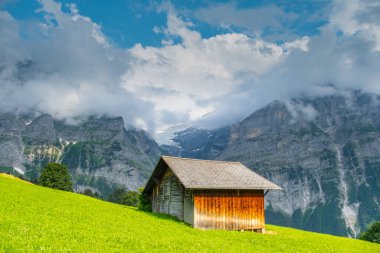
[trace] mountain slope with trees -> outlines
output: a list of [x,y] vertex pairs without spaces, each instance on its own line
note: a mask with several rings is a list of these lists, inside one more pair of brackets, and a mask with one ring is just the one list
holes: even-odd
[[56,162],[66,165],[71,175],[75,191],[82,191],[89,189],[104,197],[108,196],[115,187],[120,187],[135,190],[143,185],[161,154],[161,150],[156,142],[150,138],[145,131],[125,128],[123,119],[119,117],[94,116],[83,119],[75,124],[68,124],[62,121],[55,120],[49,115],[42,115],[38,117],[26,115],[0,114],[0,171],[21,175],[29,180],[36,181],[45,165],[51,162]]

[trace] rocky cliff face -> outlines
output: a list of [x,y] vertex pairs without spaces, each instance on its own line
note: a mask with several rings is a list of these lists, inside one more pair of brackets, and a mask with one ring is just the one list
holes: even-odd
[[183,130],[174,134],[173,141],[179,144],[179,146],[162,145],[161,147],[164,151],[165,154],[182,157],[194,158],[203,159],[207,159],[211,160],[219,156],[225,147],[229,139],[230,127],[225,127],[216,130],[212,130],[191,128]]
[[[178,133],[176,139],[180,147],[180,153],[190,157],[209,158],[222,160],[239,161],[283,187],[284,191],[268,193],[266,206],[267,222],[331,234],[355,236],[370,223],[380,218],[380,97],[354,92],[348,96],[332,96],[320,98],[293,100],[289,105],[276,101],[257,111],[236,125],[232,126],[227,140],[218,142],[218,152],[205,152],[201,155],[190,151],[196,149],[198,145],[188,145],[187,135],[193,140],[198,139],[197,135],[207,130],[190,130],[194,135]],[[212,139],[207,145],[212,147],[214,143]],[[210,132],[216,134],[219,130],[215,130]],[[204,140],[203,136],[198,138]]]
[[72,175],[76,190],[81,190],[89,188],[106,196],[111,192],[113,187],[120,186],[135,190],[144,184],[160,155],[161,151],[157,144],[143,131],[133,130],[125,130],[123,118],[91,117],[77,125],[69,125],[60,121],[56,121],[49,115],[45,115],[35,118],[28,116],[17,116],[3,113],[0,117],[0,169],[14,168],[17,173],[25,174],[27,178],[32,179],[37,178],[42,168],[49,162],[59,162],[67,165]]

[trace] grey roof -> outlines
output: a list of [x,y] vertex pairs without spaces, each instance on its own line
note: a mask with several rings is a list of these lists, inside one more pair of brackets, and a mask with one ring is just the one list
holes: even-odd
[[151,191],[148,189],[152,186],[154,175],[158,176],[162,174],[157,172],[162,166],[162,160],[170,168],[184,186],[185,188],[192,189],[274,189],[278,190],[282,188],[254,172],[238,162],[231,162],[182,158],[166,156],[162,156],[146,186],[144,191]]

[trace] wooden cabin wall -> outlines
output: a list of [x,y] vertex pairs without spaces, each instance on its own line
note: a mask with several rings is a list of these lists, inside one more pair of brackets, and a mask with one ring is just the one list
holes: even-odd
[[170,169],[167,169],[160,182],[154,189],[152,195],[152,208],[153,212],[169,214],[176,217],[181,220],[183,220],[183,207],[184,201],[183,194],[184,190],[183,186],[176,176],[173,173]]
[[194,191],[194,227],[202,229],[214,229],[237,230],[242,230],[261,229],[265,227],[264,206],[264,192],[261,190],[246,190],[242,191],[234,190],[206,190],[204,191]]

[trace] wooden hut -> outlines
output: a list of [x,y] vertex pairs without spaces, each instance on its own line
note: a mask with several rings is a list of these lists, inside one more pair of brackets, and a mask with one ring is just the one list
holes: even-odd
[[152,211],[156,213],[163,213],[172,215],[196,228],[205,229],[250,230],[255,230],[262,231],[265,227],[264,202],[265,191],[282,188],[260,176],[238,162],[230,162],[192,159],[162,156],[155,168],[143,191],[143,193],[151,197]]

